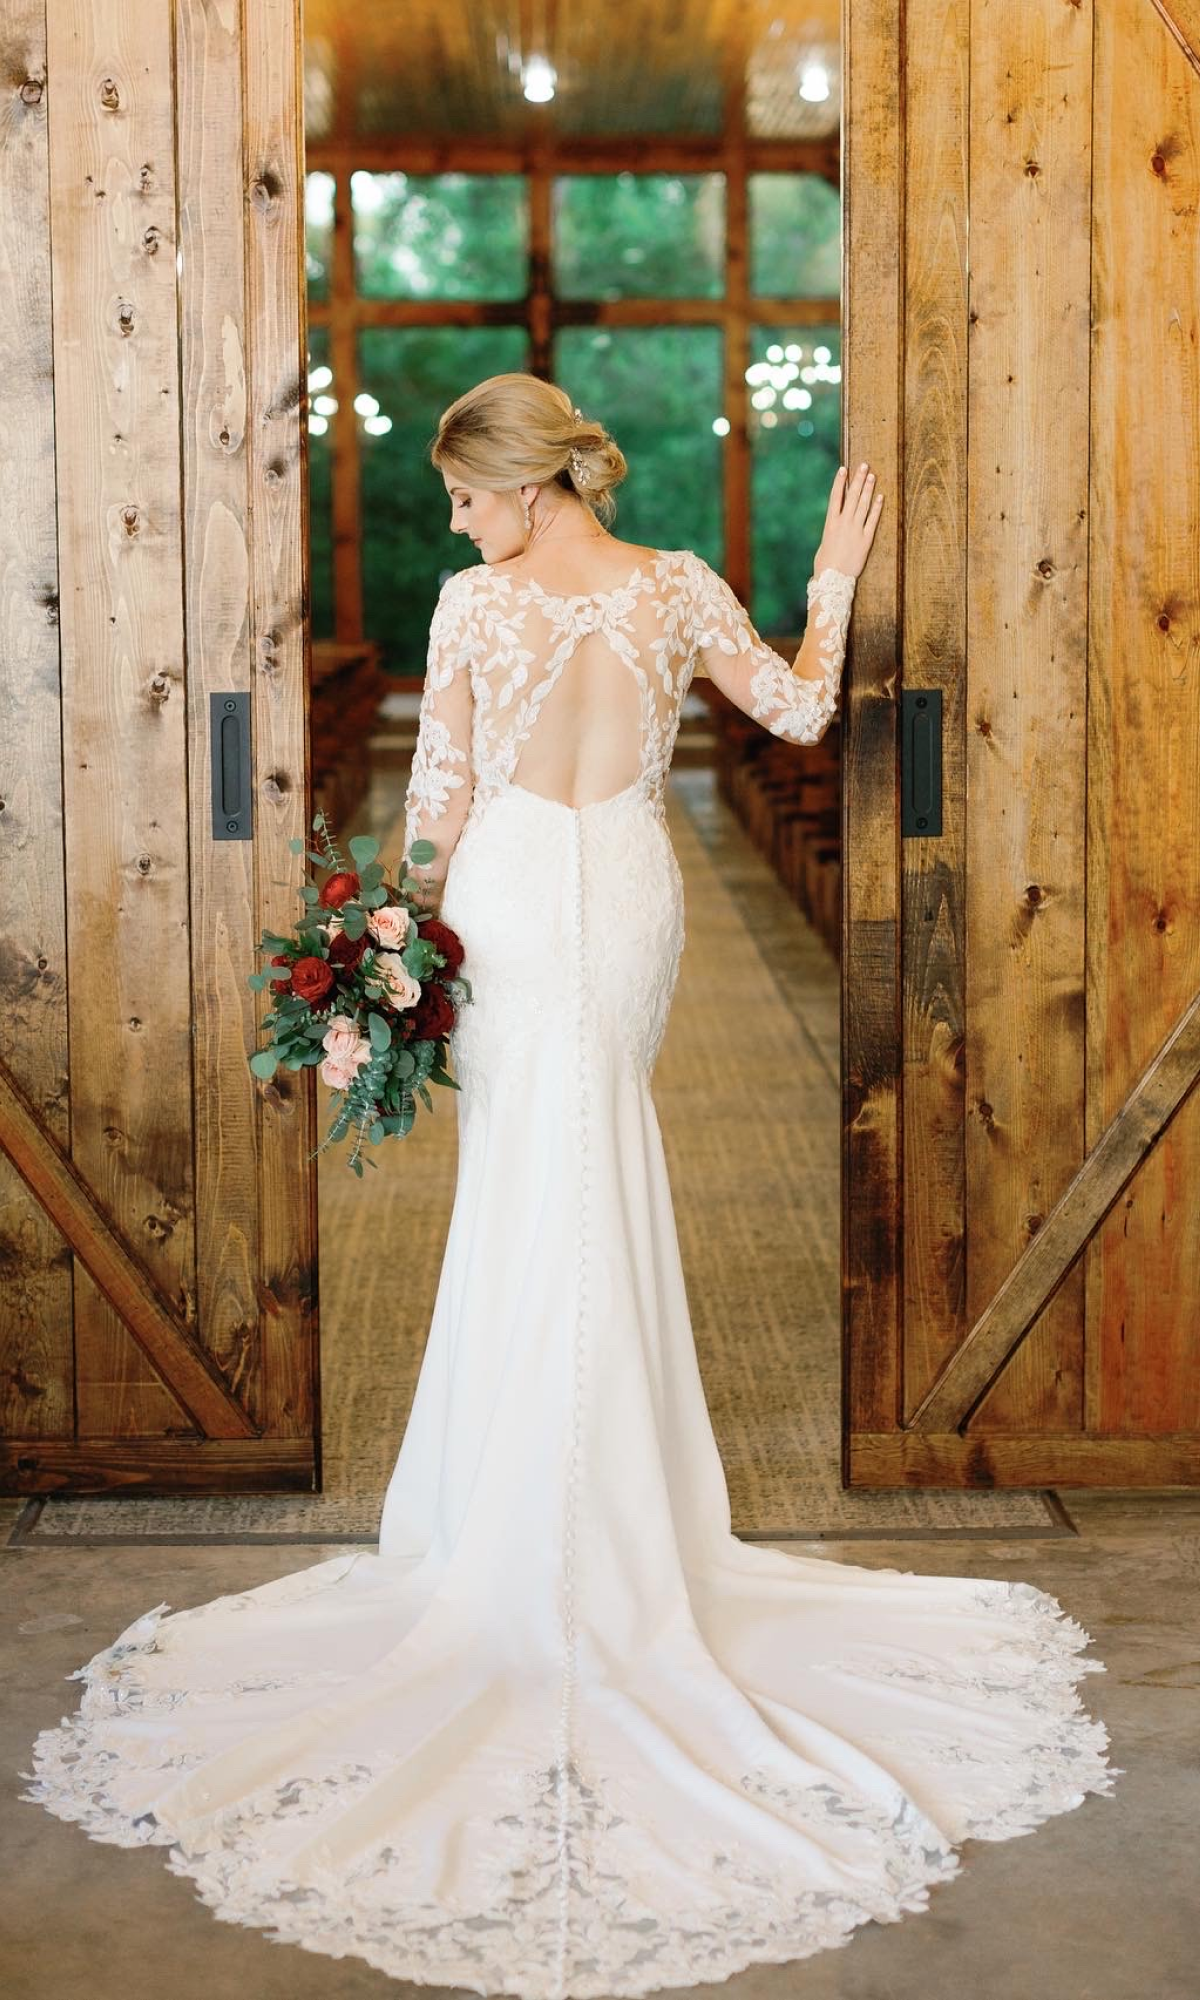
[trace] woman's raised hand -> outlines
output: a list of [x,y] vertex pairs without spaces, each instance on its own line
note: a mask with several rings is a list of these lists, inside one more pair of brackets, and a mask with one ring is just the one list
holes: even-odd
[[882,494],[874,490],[874,475],[865,461],[848,481],[846,467],[840,467],[834,479],[821,540],[813,565],[814,576],[829,565],[855,578],[861,573],[870,550],[882,508]]

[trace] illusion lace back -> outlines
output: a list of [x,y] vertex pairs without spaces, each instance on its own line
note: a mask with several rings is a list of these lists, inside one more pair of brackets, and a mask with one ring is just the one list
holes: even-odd
[[620,588],[562,598],[485,566],[451,577],[436,611],[407,810],[407,840],[433,839],[428,893],[463,939],[474,996],[453,1034],[459,1171],[436,1302],[410,1418],[383,1505],[378,1552],[347,1553],[189,1611],[156,1604],[83,1667],[80,1712],[37,1737],[28,1797],[110,1843],[159,1843],[216,1914],[332,1957],[355,1954],[398,1978],[536,1999],[646,1994],[845,1944],[858,1924],[896,1921],[959,1870],[958,1843],[1006,1840],[1112,1786],[1105,1727],[1080,1702],[1088,1634],[1032,1585],[858,1567],[744,1544],[732,1535],[727,1490],[699,1376],[659,1125],[649,1088],[685,941],[681,884],[662,801],[682,700],[698,659],[728,696],[778,734],[814,743],[834,715],[855,579],[828,569],[807,585],[815,638],[802,676],[761,641],[729,588],[691,552],[653,552]]

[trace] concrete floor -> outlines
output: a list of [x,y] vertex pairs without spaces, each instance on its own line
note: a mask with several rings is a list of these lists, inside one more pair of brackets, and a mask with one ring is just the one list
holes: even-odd
[[[789,1543],[788,1550],[861,1564],[1027,1580],[1055,1594],[1088,1631],[1107,1670],[1079,1683],[1085,1703],[1110,1728],[1112,1762],[1123,1769],[1112,1798],[1089,1796],[1081,1807],[1007,1843],[966,1843],[961,1876],[932,1890],[929,1910],[892,1925],[867,1924],[846,1947],[788,1965],[758,1967],[695,1994],[744,2000],[1030,2000],[1195,2000],[1200,1993],[1200,1559],[1200,1493],[1110,1494],[1062,1492],[1078,1534],[1045,1539]],[[33,1546],[0,1547],[4,1590],[2,1747],[5,1808],[0,1834],[0,1930],[4,1991],[30,2000],[385,2000],[421,1995],[354,1959],[333,1961],[213,1918],[186,1881],[168,1873],[162,1849],[132,1851],[103,1846],[17,1796],[34,1734],[77,1706],[79,1684],[63,1678],[145,1609],[164,1599],[179,1609],[330,1557],[330,1546]],[[18,1508],[0,1506],[0,1533],[7,1533]]]

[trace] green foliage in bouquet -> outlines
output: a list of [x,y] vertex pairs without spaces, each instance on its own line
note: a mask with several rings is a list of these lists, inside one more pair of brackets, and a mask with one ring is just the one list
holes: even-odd
[[[471,1001],[470,983],[461,973],[463,948],[456,934],[418,901],[421,884],[403,867],[399,884],[389,882],[376,839],[360,835],[347,842],[353,866],[345,862],[322,812],[311,822],[325,851],[317,852],[294,838],[289,847],[327,875],[323,885],[308,880],[298,888],[303,907],[288,938],[265,932],[256,949],[272,953],[271,967],[247,976],[251,989],[273,988],[274,1006],[261,1020],[269,1040],[248,1058],[252,1074],[267,1082],[279,1068],[319,1067],[333,1092],[336,1108],[327,1136],[312,1157],[356,1128],[348,1164],[361,1178],[363,1138],[376,1145],[390,1135],[406,1137],[414,1125],[417,1098],[432,1112],[431,1083],[458,1089],[446,1066],[448,1039],[460,1004]],[[419,840],[407,856],[408,866],[425,866],[437,852],[433,841]]]

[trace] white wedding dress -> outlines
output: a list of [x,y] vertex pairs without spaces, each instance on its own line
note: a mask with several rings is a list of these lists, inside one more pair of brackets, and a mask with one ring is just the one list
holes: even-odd
[[[722,1979],[755,1961],[796,1960],[927,1906],[931,1886],[956,1875],[963,1838],[1003,1841],[1112,1788],[1105,1726],[1085,1712],[1075,1683],[1102,1663],[1079,1657],[1090,1636],[1032,1585],[874,1569],[746,1545],[732,1535],[727,1490],[698,1371],[651,1077],[672,998],[684,935],[680,874],[664,818],[664,786],[684,695],[698,658],[731,699],[780,736],[813,743],[835,712],[855,580],[830,569],[808,583],[820,678],[801,678],[761,640],[729,587],[691,551],[651,551],[619,588],[566,598],[482,564],[448,580],[435,615],[405,831],[436,841],[429,893],[463,941],[474,994],[453,1035],[460,1165],[437,1301],[410,1419],[383,1505],[378,1552],[343,1553],[265,1585],[178,1612],[156,1604],[72,1677],[85,1681],[79,1713],[37,1737],[26,1796],[106,1842],[159,1844],[216,1915],[335,1958],[352,1953],[400,1979],[523,1997],[621,1996]],[[593,801],[569,804],[585,745],[590,770],[612,773]]]

